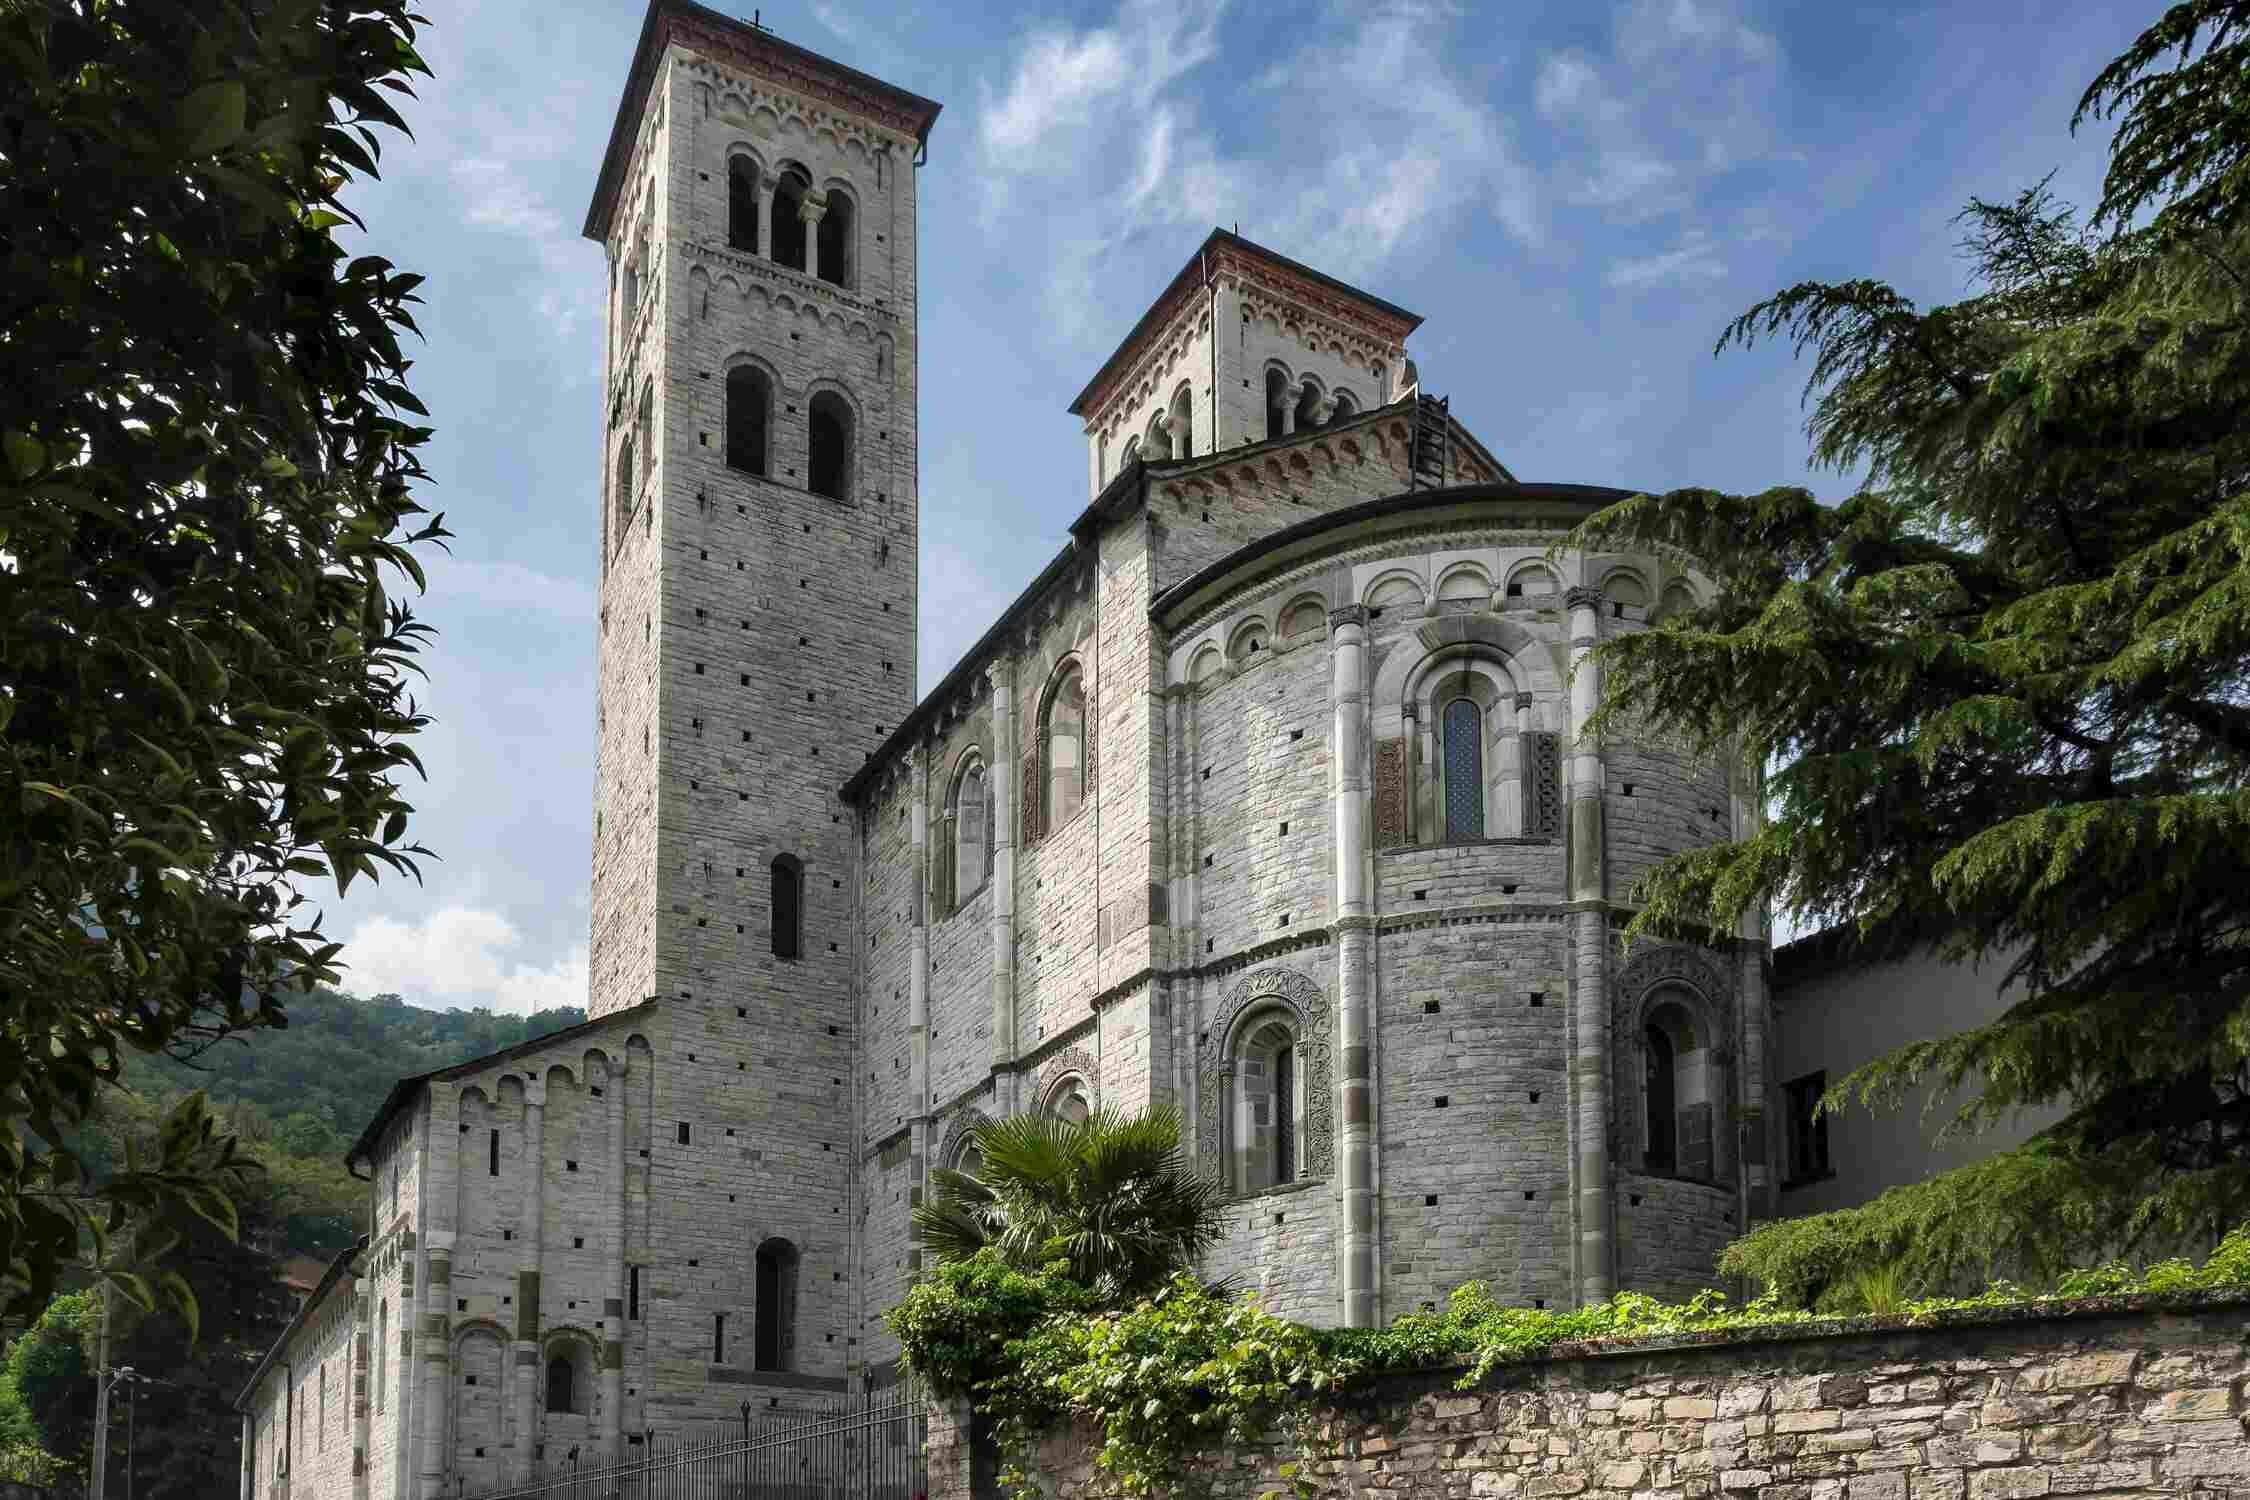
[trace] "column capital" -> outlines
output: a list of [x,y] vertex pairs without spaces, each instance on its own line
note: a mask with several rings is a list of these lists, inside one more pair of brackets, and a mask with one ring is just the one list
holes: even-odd
[[816,225],[823,216],[828,205],[827,194],[817,191],[807,191],[801,196],[798,206],[798,216],[802,222],[808,225]]
[[453,1250],[455,1238],[455,1231],[426,1228],[422,1231],[424,1247],[432,1257],[443,1255],[449,1259]]
[[1525,710],[1533,707],[1535,699],[1533,694],[1529,692],[1520,692],[1515,695],[1514,705],[1519,710]]
[[1364,629],[1368,618],[1366,606],[1358,604],[1350,604],[1337,607],[1331,610],[1329,616],[1332,628],[1339,629],[1348,626],[1355,626]]
[[1571,609],[1588,608],[1598,612],[1605,601],[1603,594],[1596,588],[1580,585],[1567,590],[1564,597],[1566,605]]

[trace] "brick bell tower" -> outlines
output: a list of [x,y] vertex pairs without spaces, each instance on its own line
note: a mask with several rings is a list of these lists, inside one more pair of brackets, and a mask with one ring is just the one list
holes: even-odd
[[[916,173],[938,106],[688,0],[652,0],[583,231],[606,250],[598,734],[589,1011],[598,1018],[655,997],[701,1014],[676,1031],[710,1038],[702,1098],[743,1126],[741,1186],[771,1228],[819,1260],[821,1241],[844,1239],[851,1145],[856,828],[836,790],[911,709],[915,689],[917,588]],[[846,1339],[777,1367],[842,1374]]]

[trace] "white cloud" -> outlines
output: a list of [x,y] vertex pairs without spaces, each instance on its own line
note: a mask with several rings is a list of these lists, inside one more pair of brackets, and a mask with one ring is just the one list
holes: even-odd
[[523,1014],[556,1006],[585,1006],[589,987],[589,954],[585,943],[576,944],[546,964],[522,952],[524,936],[501,912],[451,904],[413,923],[382,914],[364,919],[344,944],[345,984],[358,994],[399,993],[411,1003],[442,1008],[488,1007],[500,1013]]

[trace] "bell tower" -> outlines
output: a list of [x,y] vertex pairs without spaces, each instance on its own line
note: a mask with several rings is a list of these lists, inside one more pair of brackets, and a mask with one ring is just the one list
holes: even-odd
[[596,1016],[657,996],[706,1002],[716,1016],[849,1041],[853,828],[834,791],[912,707],[916,648],[916,173],[938,106],[689,0],[652,0],[583,233],[604,246],[608,270],[601,533],[597,812],[592,888],[591,1009]]

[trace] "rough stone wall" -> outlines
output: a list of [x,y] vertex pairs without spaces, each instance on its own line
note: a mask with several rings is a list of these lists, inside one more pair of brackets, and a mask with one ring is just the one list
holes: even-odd
[[1333,903],[1333,838],[1330,826],[1330,654],[1325,632],[1273,640],[1209,670],[1194,707],[1197,735],[1196,763],[1190,768],[1196,813],[1188,834],[1195,863],[1201,948],[1194,961],[1208,961],[1328,920]]
[[1713,1268],[1719,1251],[1741,1233],[1739,1189],[1732,1183],[1709,1184],[1637,1172],[1628,1167],[1617,1174],[1618,1251],[1621,1286],[1679,1299],[1715,1283]]
[[[1094,871],[1098,853],[1094,795],[1089,795],[1076,816],[1063,823],[1044,815],[1039,837],[1020,837],[1016,897],[1017,958],[1016,975],[1017,1047],[1020,1055],[1066,1035],[1087,1017],[1085,1008],[1097,991],[1098,955]],[[1054,615],[1017,659],[1015,715],[1019,742],[1018,787],[1037,776],[1037,728],[1046,693],[1065,657],[1075,657],[1085,675],[1090,727],[1100,722],[1103,681],[1095,641],[1097,622],[1090,577],[1084,590],[1065,583],[1053,602]],[[1096,743],[1096,784],[1088,790],[1097,793],[1102,747]]]
[[[1311,1457],[1296,1477],[1318,1496],[1377,1492],[1420,1500],[1535,1500],[1568,1495],[1758,1496],[1771,1500],[2026,1500],[2069,1495],[2216,1497],[2250,1494],[2250,1441],[2245,1432],[2244,1306],[2240,1303],[1975,1322],[1935,1328],[1860,1329],[1813,1337],[1747,1338],[1683,1348],[1583,1348],[1506,1366],[1469,1391],[1455,1390],[1456,1370],[1372,1381],[1339,1406],[1308,1413]],[[1215,1454],[1203,1472],[1215,1500],[1243,1500],[1292,1488],[1279,1467],[1300,1454],[1279,1432],[1267,1442]],[[1063,1432],[1048,1441],[1033,1463],[1046,1493],[1069,1500],[1115,1493],[1091,1463],[1087,1434]],[[931,1500],[969,1500],[969,1466],[960,1409],[938,1408],[930,1427]]]
[[1440,1302],[1460,1283],[1481,1278],[1507,1302],[1566,1306],[1571,1275],[1565,930],[1560,915],[1550,910],[1473,917],[1457,897],[1427,918],[1387,920],[1378,943],[1383,1245],[1380,1307],[1386,1318]]
[[1606,855],[1612,890],[1625,899],[1640,876],[1674,854],[1733,835],[1733,796],[1724,766],[1694,763],[1678,753],[1630,741],[1604,747],[1607,782],[1605,792]]

